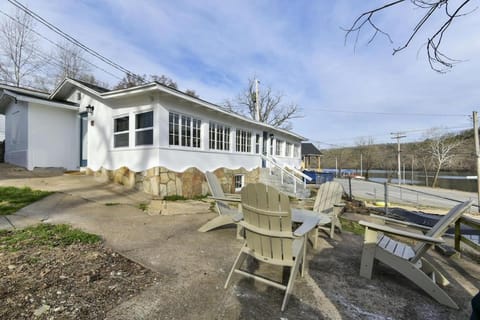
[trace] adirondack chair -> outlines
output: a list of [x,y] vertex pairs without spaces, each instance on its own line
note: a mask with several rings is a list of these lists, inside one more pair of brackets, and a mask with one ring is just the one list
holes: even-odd
[[216,176],[211,172],[207,171],[205,174],[208,185],[212,195],[212,198],[215,199],[216,209],[219,214],[220,215],[209,221],[199,228],[198,231],[203,232],[207,232],[213,229],[223,226],[235,223],[242,219],[242,214],[237,208],[233,208],[229,206],[227,202],[233,202],[240,203],[240,197],[237,195],[231,195],[233,194],[226,195],[223,190]]
[[[248,277],[286,291],[280,311],[284,311],[292,291],[295,279],[299,270],[303,276],[305,261],[306,234],[317,225],[318,218],[306,221],[296,230],[292,233],[292,220],[288,196],[278,191],[274,188],[261,183],[247,185],[242,191],[242,210],[244,214],[244,220],[239,223],[245,230],[245,242],[238,255],[229,274],[225,284],[226,290],[234,272],[235,273]],[[259,261],[279,266],[290,267],[290,275],[287,286],[283,284],[253,273],[240,269],[247,256],[251,256]]]
[[[330,181],[320,185],[315,200],[313,210],[309,210],[292,208],[292,212],[295,214],[315,214],[321,217],[321,219],[317,229],[313,232],[309,238],[312,242],[314,248],[317,248],[318,234],[318,229],[326,230],[332,240],[334,236],[335,226],[342,232],[342,227],[338,215],[343,205],[341,201],[343,193],[343,188],[341,184],[333,181]],[[330,227],[326,227],[329,223]]]
[[[362,221],[358,222],[365,227],[364,243],[361,262],[360,275],[366,278],[371,279],[373,267],[375,259],[391,267],[412,281],[432,297],[440,303],[452,308],[458,309],[457,305],[443,290],[439,285],[445,286],[449,284],[448,280],[425,258],[425,254],[432,245],[443,243],[441,237],[446,231],[450,225],[460,218],[463,213],[469,209],[472,204],[471,200],[459,204],[454,207],[443,217],[425,234],[415,233],[409,231],[393,228],[384,224],[380,224]],[[387,234],[389,234],[418,241],[418,243],[413,247],[388,237]]]

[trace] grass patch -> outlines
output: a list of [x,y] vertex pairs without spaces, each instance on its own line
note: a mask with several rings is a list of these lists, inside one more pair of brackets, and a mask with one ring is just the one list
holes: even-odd
[[62,246],[66,246],[78,243],[85,244],[92,244],[101,241],[101,237],[97,235],[87,233],[64,224],[59,225],[45,224],[40,224],[20,230],[2,231],[0,234],[0,248],[4,248],[10,251],[16,251],[24,248],[38,246],[48,246],[53,247]]
[[115,206],[121,204],[119,203],[112,203],[108,202],[110,203],[105,203],[105,206]]
[[45,197],[53,193],[51,192],[37,190],[33,190],[28,187],[21,188],[11,187],[0,187],[0,215],[8,215],[13,213],[24,207]]
[[162,199],[164,200],[169,201],[179,201],[186,200],[188,199],[183,196],[179,195],[172,195],[168,196],[166,196]]
[[361,226],[358,222],[339,217],[340,220],[342,225],[342,229],[349,232],[359,235],[364,235],[364,227]]
[[140,203],[138,206],[139,209],[143,211],[146,211],[148,208],[148,203]]

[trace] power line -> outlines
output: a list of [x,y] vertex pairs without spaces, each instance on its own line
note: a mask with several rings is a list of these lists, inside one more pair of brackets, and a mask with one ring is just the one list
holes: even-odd
[[387,112],[365,111],[343,110],[321,109],[317,109],[319,108],[313,110],[317,111],[321,111],[335,113],[339,113],[360,114],[370,114],[381,115],[402,116],[425,116],[452,117],[467,117],[470,115],[462,114],[446,114],[424,113],[407,113],[391,112]]
[[[4,15],[20,25],[29,30],[38,36],[59,48],[67,52],[68,52],[68,50],[57,43],[38,32],[31,28],[26,25],[5,12],[1,10],[0,9],[0,13]],[[99,66],[91,62],[84,58],[79,56],[78,58],[95,68],[106,73],[107,74],[117,79],[117,80],[121,80],[121,77],[118,76]]]
[[15,0],[7,0],[14,6],[23,11],[42,24],[68,41],[84,50],[90,54],[106,63],[116,69],[128,75],[136,78],[140,78],[136,74],[129,70],[116,63],[110,59],[104,56],[80,42],[80,41],[71,36],[49,22],[34,12],[29,9],[19,2]]

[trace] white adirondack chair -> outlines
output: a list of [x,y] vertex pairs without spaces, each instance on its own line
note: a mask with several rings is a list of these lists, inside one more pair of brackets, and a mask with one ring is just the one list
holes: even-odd
[[343,189],[341,183],[330,181],[323,184],[321,184],[318,190],[314,205],[313,210],[309,210],[292,208],[292,212],[295,214],[313,214],[317,215],[321,218],[318,227],[309,239],[311,240],[314,248],[317,248],[318,234],[319,229],[326,231],[333,240],[335,228],[338,228],[341,232],[342,228],[338,215],[343,207],[342,201]]
[[242,215],[239,209],[230,207],[227,202],[233,202],[240,203],[240,199],[239,195],[225,194],[216,176],[211,172],[207,171],[205,174],[208,185],[212,194],[212,198],[215,199],[216,206],[219,216],[218,216],[201,226],[198,230],[200,232],[207,232],[213,229],[223,226],[235,223],[242,219]]
[[[308,220],[301,225],[296,231],[292,232],[292,220],[288,196],[279,192],[274,188],[261,183],[247,185],[242,191],[242,208],[245,219],[239,223],[245,230],[245,243],[235,261],[225,284],[226,289],[234,273],[248,277],[286,291],[281,308],[283,312],[293,289],[294,281],[299,270],[303,276],[305,262],[306,234],[317,225],[318,219]],[[248,255],[259,261],[279,266],[291,268],[289,279],[287,285],[241,269],[242,265]]]
[[[424,234],[415,233],[390,227],[384,224],[380,224],[362,221],[358,222],[365,227],[365,235],[361,262],[360,275],[366,278],[371,279],[374,261],[377,260],[391,267],[409,279],[440,303],[452,308],[458,309],[457,305],[445,292],[439,285],[446,286],[450,282],[424,257],[429,248],[433,245],[443,243],[441,237],[446,231],[450,225],[460,218],[462,214],[468,210],[472,204],[471,200],[455,206],[428,231]],[[388,237],[387,234],[415,240],[419,243],[412,247],[406,244]],[[397,221],[394,223],[398,224],[401,222]],[[405,226],[410,225],[406,222]]]

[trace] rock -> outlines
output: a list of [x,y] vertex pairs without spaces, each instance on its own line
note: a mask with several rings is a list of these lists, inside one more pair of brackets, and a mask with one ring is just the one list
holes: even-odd
[[43,313],[47,312],[50,308],[50,306],[45,304],[35,310],[34,312],[34,316],[37,317],[41,316]]
[[8,269],[11,271],[15,269],[17,267],[14,265],[8,265]]

